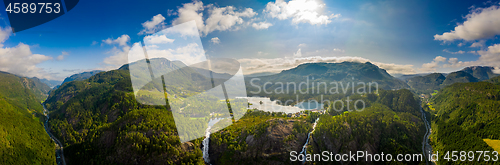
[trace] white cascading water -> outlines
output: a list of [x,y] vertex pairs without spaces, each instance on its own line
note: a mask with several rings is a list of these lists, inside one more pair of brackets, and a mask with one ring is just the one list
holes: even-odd
[[[307,152],[306,149],[307,151],[307,146],[312,135],[312,134],[314,131],[318,121],[319,121],[319,117],[318,117],[313,124],[313,128],[311,132],[309,134],[308,132],[308,137],[305,144],[304,145],[301,152],[299,153],[302,155],[306,156]],[[303,163],[305,163],[305,160],[307,159],[304,159]]]
[[205,138],[202,142],[203,147],[202,151],[204,160],[207,164],[210,164],[209,153],[209,146],[211,130],[212,126],[216,124],[218,122],[227,118],[213,118],[215,119],[210,119],[209,123],[208,121],[208,126],[205,132]]
[[209,154],[208,155],[209,149],[209,141],[210,135],[211,131],[210,133],[211,126],[208,126],[208,127],[205,132],[205,138],[202,143],[203,145],[203,157],[205,162],[209,164],[210,163]]

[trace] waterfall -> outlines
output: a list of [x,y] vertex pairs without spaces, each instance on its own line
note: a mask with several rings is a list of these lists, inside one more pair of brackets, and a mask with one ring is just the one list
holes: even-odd
[[210,164],[209,153],[209,146],[211,130],[212,126],[216,124],[218,122],[224,119],[228,119],[226,118],[212,118],[214,119],[210,119],[208,123],[208,126],[205,132],[205,138],[202,142],[203,148],[202,150],[203,156],[204,161],[208,164]]
[[209,164],[210,163],[209,154],[208,155],[209,149],[209,141],[210,135],[211,131],[210,133],[211,126],[208,126],[208,127],[205,132],[205,138],[202,143],[203,145],[203,157],[205,162]]
[[[312,134],[314,131],[318,121],[319,121],[319,117],[318,117],[313,124],[313,128],[311,132],[308,133],[308,137],[306,141],[306,142],[302,148],[302,151],[299,153],[305,156],[303,157],[305,157],[307,153],[306,148],[307,150],[307,146],[312,135]],[[306,159],[304,159],[303,163],[305,163]]]

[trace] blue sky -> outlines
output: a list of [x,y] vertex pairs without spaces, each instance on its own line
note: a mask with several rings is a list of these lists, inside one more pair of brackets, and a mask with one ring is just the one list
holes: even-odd
[[88,0],[80,2],[74,9],[62,16],[42,25],[14,34],[9,31],[9,24],[6,12],[1,10],[0,33],[0,70],[22,75],[61,80],[72,74],[94,69],[111,70],[127,63],[127,54],[132,44],[157,31],[189,21],[195,20],[201,37],[201,42],[206,53],[213,57],[228,57],[238,59],[242,65],[245,74],[260,72],[276,72],[293,67],[306,62],[315,62],[370,61],[392,74],[405,74],[435,72],[448,72],[474,65],[486,65],[500,67],[500,11],[498,2],[484,1],[423,1],[419,0],[359,1],[304,0],[242,1],[150,1],[146,3],[133,1],[98,1]]

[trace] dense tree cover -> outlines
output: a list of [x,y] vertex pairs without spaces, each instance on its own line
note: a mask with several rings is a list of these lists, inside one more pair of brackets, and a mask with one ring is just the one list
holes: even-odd
[[290,164],[289,151],[296,151],[300,152],[301,147],[305,142],[306,134],[311,131],[312,126],[312,122],[306,122],[311,117],[293,118],[289,118],[283,113],[273,113],[256,110],[248,110],[248,112],[239,120],[233,124],[221,130],[210,135],[210,157],[211,163],[218,164],[253,164],[257,163],[270,164]]
[[44,83],[39,79],[35,77],[31,78],[21,78],[23,81],[24,86],[31,90],[38,100],[45,100],[52,89],[46,84]]
[[439,73],[433,73],[428,75],[422,76],[417,76],[407,79],[406,81],[408,84],[412,89],[414,91],[418,94],[427,94],[431,93],[435,90],[437,90],[441,89],[441,85],[446,78],[443,74]]
[[447,86],[455,83],[459,83],[476,82],[486,80],[490,77],[497,76],[492,72],[491,68],[485,67],[476,67],[476,69],[472,69],[472,67],[466,68],[460,71],[450,73],[445,77],[440,73],[435,73],[424,76],[418,76],[411,78],[407,79],[406,81],[413,91],[418,94],[429,94],[439,90]]
[[104,71],[98,70],[93,70],[93,71],[78,73],[79,74],[74,74],[69,77],[65,78],[61,84],[61,85],[67,82],[76,81],[81,81],[89,78],[94,75],[98,73],[102,72]]
[[479,80],[479,79],[468,73],[464,71],[456,71],[458,72],[453,72],[447,75],[445,80],[444,80],[442,84],[444,88],[444,86],[447,86],[456,83],[476,82],[480,81]]
[[24,110],[28,109],[33,110],[41,114],[44,108],[40,104],[41,99],[40,99],[34,94],[32,90],[35,86],[30,86],[31,82],[26,78],[3,72],[0,72],[0,94],[7,100],[12,104]]
[[0,160],[1,164],[55,164],[55,145],[44,130],[42,122],[44,118],[42,112],[43,108],[32,90],[26,87],[24,83],[30,83],[29,79],[6,73],[0,73]]
[[499,75],[499,74],[494,73],[493,70],[495,69],[494,67],[486,66],[470,66],[472,67],[467,67],[461,70],[472,75],[472,76],[476,78],[480,81],[488,80],[489,79]]
[[[481,139],[500,139],[500,86],[485,82],[478,82],[474,83],[456,83],[441,90],[430,102],[425,108],[432,114],[432,132],[431,139],[434,150],[442,152],[445,151],[494,151]],[[461,164],[458,162],[443,162],[446,164],[453,164],[451,163]]]
[[494,77],[499,75],[493,72],[494,67],[472,66],[473,67],[468,67],[456,72],[453,72],[445,76],[441,73],[433,73],[428,75],[422,76],[417,76],[409,78],[405,80],[414,92],[418,94],[429,94],[439,90],[449,85],[456,83],[476,82],[481,81],[487,80]]
[[[370,103],[368,107],[362,111],[345,111],[337,115],[325,115],[321,116],[313,134],[314,140],[309,151],[321,154],[322,151],[329,151],[335,153],[349,153],[349,151],[367,151],[372,154],[389,153],[394,155],[399,154],[415,154],[422,153],[421,148],[421,142],[426,130],[423,121],[421,120],[418,102],[410,91],[404,89],[395,91],[380,91],[379,96],[370,96],[375,98],[365,100]],[[394,163],[407,164],[411,162],[389,162]],[[412,162],[415,164],[421,163],[419,162]],[[328,164],[329,162],[323,162]]]
[[[91,77],[87,80],[81,81],[74,81],[64,84],[50,95],[46,102],[47,107],[51,112],[51,119],[49,123],[54,134],[65,146],[65,154],[68,163],[75,164],[149,164],[153,163],[167,164],[178,163],[195,164],[202,163],[201,150],[197,147],[202,140],[196,140],[181,144],[169,106],[151,106],[138,103],[134,96],[128,70],[114,70],[107,72],[102,72]],[[206,127],[207,118],[200,122],[192,122],[192,128]]]
[[486,81],[497,85],[500,85],[500,76],[495,76],[497,77],[494,77]]

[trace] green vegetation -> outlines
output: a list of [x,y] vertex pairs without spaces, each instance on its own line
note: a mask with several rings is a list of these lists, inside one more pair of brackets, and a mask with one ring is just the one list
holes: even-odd
[[41,80],[35,77],[31,78],[21,78],[25,87],[31,90],[38,100],[42,101],[46,99],[49,93],[52,89],[46,84],[42,82],[41,81]]
[[[500,131],[498,131],[500,127],[500,100],[500,86],[485,82],[477,82],[475,83],[456,83],[441,90],[431,101],[432,107],[424,107],[428,109],[436,108],[432,111],[428,111],[432,114],[432,128],[431,141],[434,151],[494,151],[483,139],[500,139]],[[442,162],[446,164],[451,163],[460,164],[460,162]],[[484,162],[475,162],[478,163],[486,163]]]
[[[375,100],[377,101],[371,101],[370,106],[360,112],[355,111],[349,112],[346,111],[335,116],[327,115],[321,116],[315,131],[313,134],[314,140],[313,148],[309,149],[315,153],[321,153],[321,151],[330,151],[336,153],[349,153],[349,151],[367,151],[372,154],[381,152],[395,154],[416,154],[421,153],[421,142],[426,130],[423,122],[420,117],[419,104],[410,91],[405,89],[394,91],[381,91]],[[412,164],[418,164],[421,162],[391,162],[389,163]]]
[[497,77],[494,77],[486,81],[497,85],[500,85],[500,76],[495,76]]
[[55,164],[55,148],[54,144],[48,135],[44,130],[42,121],[44,120],[42,112],[43,108],[32,90],[26,87],[25,85],[30,83],[29,79],[2,72],[0,75],[0,155],[0,161],[3,164]]
[[212,151],[210,157],[211,162],[218,164],[253,164],[257,163],[270,164],[290,164],[289,151],[299,151],[305,142],[306,136],[311,130],[312,126],[312,122],[305,122],[313,117],[288,119],[284,113],[273,113],[256,110],[248,110],[248,112],[239,120],[233,124],[217,132],[211,134],[210,139],[210,147]]
[[[205,78],[194,70],[171,71],[176,79],[169,79],[165,84],[167,94],[163,92],[161,81],[143,82],[144,87],[138,92],[139,103],[134,96],[128,68],[133,66],[125,65],[121,69],[99,73],[85,80],[65,83],[51,94],[45,103],[50,111],[51,119],[50,124],[55,136],[65,145],[65,155],[69,164],[204,164],[201,148],[202,137],[210,118],[220,117],[225,118],[213,126],[210,141],[210,163],[221,164],[253,164],[257,163],[272,164],[288,164],[290,151],[300,151],[306,140],[315,119],[320,118],[308,148],[308,153],[319,153],[326,150],[338,153],[344,153],[351,151],[365,150],[371,153],[387,153],[396,154],[421,153],[422,138],[426,131],[421,118],[420,106],[414,94],[407,89],[370,91],[362,95],[356,94],[363,86],[345,87],[349,92],[343,93],[320,95],[318,93],[300,94],[300,100],[341,100],[348,109],[338,111],[340,104],[325,104],[327,115],[307,112],[305,117],[289,118],[283,113],[272,113],[245,109],[247,104],[236,99],[227,100],[199,93],[206,89]],[[436,93],[431,103],[422,103],[427,109],[434,109],[425,114],[433,123],[432,145],[439,151],[450,150],[482,150],[493,149],[481,139],[496,139],[500,137],[498,131],[499,125],[495,107],[499,107],[499,87],[487,82],[464,84],[456,83],[438,92],[444,82],[466,82],[472,79],[469,73],[463,71],[444,78],[438,74],[433,75],[442,82],[428,84],[439,84],[439,88],[424,89]],[[350,81],[377,82],[380,88],[405,88],[405,84],[389,75],[383,70],[370,63],[365,64],[344,62],[339,64],[304,64],[276,75],[259,77],[262,82],[271,81],[273,85],[266,86],[267,91],[278,89],[277,82],[302,82],[309,78],[309,83],[318,82]],[[180,68],[181,64],[158,59],[152,60],[153,68],[160,67],[157,62],[164,63],[172,68],[163,68],[165,72]],[[288,94],[276,94],[268,95],[261,92],[257,95],[267,96],[284,101],[297,98]],[[351,100],[363,100],[366,108],[358,112],[353,108],[362,106]],[[168,102],[167,106],[149,106],[141,103],[159,103],[164,104]],[[223,80],[226,75],[218,74],[215,83]],[[255,91],[248,82],[247,90]],[[183,143],[181,138],[194,139]],[[225,110],[231,101],[229,113]],[[408,162],[415,165],[423,162]],[[231,116],[238,120],[233,123]],[[151,75],[133,75],[138,77]],[[167,96],[169,100],[160,99]]]
[[[165,106],[149,106],[138,103],[133,95],[128,70],[114,70],[107,72],[101,72],[83,81],[73,81],[64,84],[52,93],[46,101],[46,106],[51,112],[50,126],[55,135],[64,145],[68,164],[149,164],[153,163],[166,164],[198,164],[203,163],[200,147],[201,138],[181,145],[171,111]],[[202,125],[193,127],[198,128],[207,127]],[[203,124],[200,122],[193,122],[190,124]]]
[[[342,88],[349,89],[353,87],[352,84],[354,81],[356,86],[361,85],[357,82],[361,82],[365,83],[368,90],[368,83],[377,82],[379,89],[397,89],[406,88],[409,86],[402,81],[391,76],[384,70],[370,63],[344,62],[340,63],[309,63],[303,64],[289,70],[285,70],[278,74],[267,76],[246,78],[247,90],[249,94],[261,96],[269,96],[262,90],[272,91],[273,94],[279,94],[280,89],[285,91],[284,95],[290,95],[297,91],[292,89],[296,88],[298,90],[306,91],[306,88],[311,88],[313,83],[316,87],[313,94],[310,89],[307,95],[312,95],[316,96],[320,94],[330,95],[335,93],[327,91],[334,87],[330,82],[335,82],[342,83]],[[298,89],[301,82],[310,84],[307,86],[302,84],[302,89]],[[254,87],[250,81],[253,79],[252,83],[261,87],[260,93],[258,87]],[[270,85],[263,86],[267,82],[273,83]],[[288,83],[295,83],[295,85],[291,84],[288,87]],[[318,85],[317,82],[326,83]],[[327,92],[325,92],[325,87],[326,85]],[[283,86],[284,90],[279,88]],[[300,95],[304,95],[304,93],[300,93]],[[338,88],[341,88],[339,84]],[[255,92],[259,92],[256,95]]]
[[446,76],[446,78],[443,82],[443,87],[446,86],[456,83],[461,83],[474,82],[478,82],[479,80],[479,79],[468,73],[464,71],[456,71],[458,72],[453,72]]
[[479,80],[480,81],[488,80],[489,79],[499,75],[500,74],[496,74],[493,72],[494,68],[495,67],[486,66],[473,66],[462,69],[461,71],[468,73]]
[[410,78],[406,79],[406,81],[413,91],[418,94],[431,94],[433,97],[437,92],[437,91],[451,84],[458,83],[477,82],[487,80],[496,76],[498,76],[498,74],[493,73],[493,67],[472,66],[474,67],[469,67],[465,68],[460,71],[450,73],[446,77],[440,73],[435,73],[423,76],[417,76]]
[[440,86],[446,78],[443,74],[439,73],[434,73],[424,76],[417,76],[406,80],[409,86],[418,94],[422,94],[422,93],[426,94],[431,93],[441,88],[441,86]]
[[81,81],[89,78],[94,75],[101,72],[104,72],[100,70],[95,70],[93,71],[85,72],[71,75],[70,77],[65,78],[63,82],[62,81],[61,85],[67,82],[76,81]]

